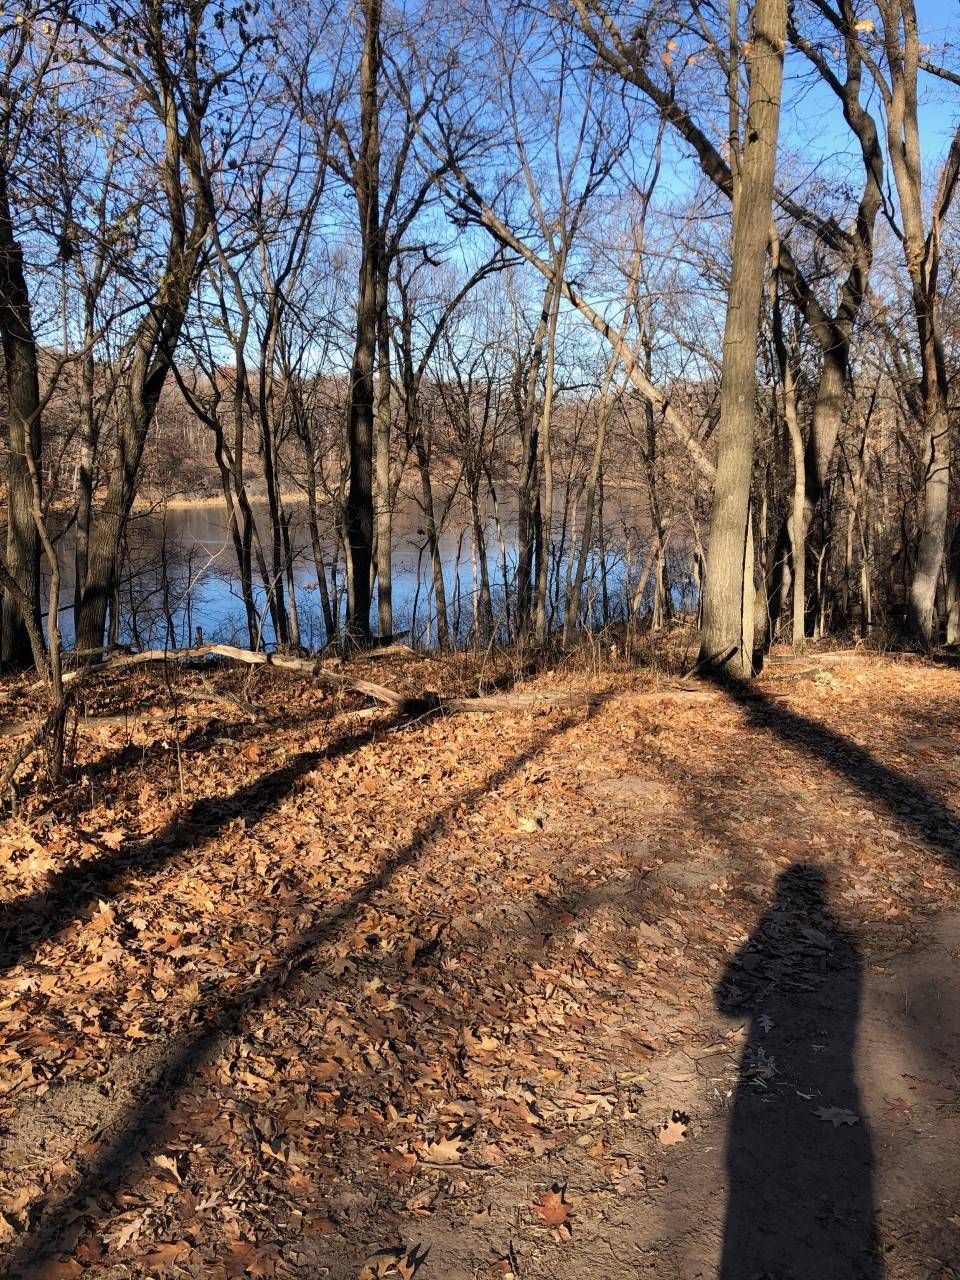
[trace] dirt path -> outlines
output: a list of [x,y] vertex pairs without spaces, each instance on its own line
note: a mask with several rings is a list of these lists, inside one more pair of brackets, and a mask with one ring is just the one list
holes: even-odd
[[5,959],[0,986],[0,1234],[11,1274],[40,1277],[161,1275],[350,1277],[383,1275],[408,1275],[426,1247],[420,1280],[722,1276],[722,1280],[960,1276],[960,831],[956,819],[958,673],[867,658],[800,680],[781,667],[747,699],[720,692],[660,699],[650,676],[605,677],[591,710],[415,723],[360,720],[284,685],[272,720],[258,726],[212,717],[176,748],[168,729],[107,728],[88,747],[84,774],[62,806],[6,828]]

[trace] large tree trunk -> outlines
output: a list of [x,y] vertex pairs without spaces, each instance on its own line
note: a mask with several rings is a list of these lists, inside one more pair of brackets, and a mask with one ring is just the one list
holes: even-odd
[[951,539],[947,567],[946,602],[947,615],[946,622],[946,644],[953,646],[960,644],[960,521],[954,528]]
[[937,285],[940,256],[941,231],[955,194],[960,173],[960,128],[956,131],[938,182],[928,231],[925,226],[919,115],[918,79],[923,57],[914,0],[879,0],[889,84],[884,90],[888,148],[899,200],[905,264],[910,277],[921,359],[921,390],[924,442],[924,505],[917,556],[907,598],[907,622],[916,639],[926,647],[933,642],[936,595],[944,553],[949,489],[950,448],[947,391]]
[[[791,639],[795,650],[803,650],[805,639],[806,596],[806,533],[812,508],[808,503],[807,473],[810,469],[818,480],[817,494],[819,498],[839,430],[843,388],[841,380],[839,402],[833,403],[833,394],[829,389],[834,374],[828,374],[828,362],[833,369],[833,362],[825,360],[815,408],[811,440],[818,429],[818,409],[821,413],[819,430],[833,433],[829,443],[819,450],[815,443],[805,456],[803,437],[799,421],[793,355],[786,343],[778,284],[779,274],[779,244],[774,241],[775,268],[771,282],[772,324],[773,337],[783,392],[783,412],[791,447],[794,481],[791,507],[786,519],[785,533],[790,555],[790,571],[780,568],[780,589],[776,594],[771,631],[775,632],[783,605],[783,589],[788,581],[792,587],[792,610]],[[824,415],[831,403],[836,412],[835,420],[824,426]],[[783,554],[783,538],[778,540],[777,552]]]
[[732,270],[724,335],[718,463],[711,522],[700,661],[735,676],[749,676],[753,670],[753,589],[752,540],[749,527],[749,500],[754,447],[757,335],[772,199],[778,133],[786,22],[786,0],[757,0],[750,68],[749,105],[734,212]]
[[21,248],[15,237],[4,174],[0,174],[0,334],[4,355],[8,425],[7,526],[6,565],[20,592],[3,591],[2,636],[0,640],[0,662],[6,668],[20,668],[32,665],[31,622],[40,625],[40,540],[33,513],[33,494],[27,454],[38,460],[41,454],[40,402],[37,355]]
[[539,376],[553,293],[554,282],[551,276],[547,282],[540,318],[530,344],[530,362],[525,375],[521,366],[516,372],[513,391],[521,438],[520,472],[518,490],[518,517],[517,524],[518,558],[516,574],[516,625],[517,639],[528,633],[532,614],[534,566],[540,537],[539,520],[539,431],[536,407]]
[[377,304],[381,235],[379,221],[379,175],[380,153],[378,107],[378,90],[380,59],[380,0],[364,0],[364,46],[360,66],[361,138],[354,179],[360,221],[361,251],[357,314],[357,333],[351,373],[348,425],[350,480],[346,506],[346,518],[350,563],[347,635],[355,641],[367,642],[370,637],[371,579],[374,535],[374,519],[372,477],[374,413],[374,368],[377,338]]
[[924,505],[915,569],[910,585],[908,600],[908,623],[915,637],[928,646],[935,639],[935,601],[945,547],[950,481],[950,435],[947,402],[947,385],[936,295],[932,290],[929,295],[915,294],[915,306],[921,341],[922,379],[924,419]]
[[378,633],[381,639],[389,639],[393,632],[392,579],[393,501],[390,460],[391,430],[391,408],[390,343],[387,312],[388,302],[388,282],[386,276],[386,263],[382,261],[378,287],[377,310],[378,354],[378,378],[376,412],[375,453],[376,535],[376,550]]

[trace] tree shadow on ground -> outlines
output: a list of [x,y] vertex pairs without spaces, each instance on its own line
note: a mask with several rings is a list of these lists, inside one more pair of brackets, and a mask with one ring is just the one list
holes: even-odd
[[[463,814],[543,752],[550,742],[597,713],[605,700],[602,696],[581,712],[568,714],[547,729],[533,746],[508,758],[478,784],[461,793],[420,825],[408,842],[386,859],[379,871],[344,901],[331,905],[284,953],[239,993],[224,999],[216,989],[197,1004],[191,1029],[178,1038],[160,1062],[138,1086],[135,1097],[111,1140],[104,1144],[69,1190],[46,1204],[32,1232],[19,1243],[10,1260],[5,1274],[25,1280],[39,1280],[61,1248],[61,1234],[87,1215],[94,1216],[92,1198],[115,1189],[136,1157],[149,1148],[163,1127],[192,1076],[217,1055],[248,1018],[262,1010],[282,991],[288,997],[306,980],[317,949],[327,943],[364,906],[389,887],[397,873],[414,863],[430,844],[461,820]],[[293,779],[310,770],[319,758],[330,758],[330,748],[325,752],[310,752],[263,780],[255,788],[262,809],[272,807],[288,792]],[[373,729],[367,734],[342,738],[335,744],[340,754],[373,736]],[[225,803],[231,812],[251,813],[237,792]],[[226,817],[217,813],[216,824],[219,829]]]
[[[208,750],[218,737],[228,738],[239,746],[263,738],[279,727],[285,730],[316,724],[325,707],[317,706],[308,712],[294,713],[278,718],[264,716],[255,721],[232,719],[216,714],[201,717],[201,722],[179,737],[175,718],[160,720],[130,718],[128,732],[138,728],[168,735],[143,744],[130,741],[106,747],[99,756],[72,766],[70,776],[73,781],[87,786],[133,769],[145,770],[168,762],[175,751],[185,754]],[[64,791],[57,801],[72,812],[76,811],[79,798],[76,791]],[[180,717],[181,728],[186,717]]]
[[794,711],[768,695],[751,683],[705,672],[703,678],[713,683],[744,711],[751,726],[772,733],[785,744],[817,760],[906,827],[933,852],[939,854],[953,870],[960,871],[960,819],[931,792],[907,773],[883,763],[867,749],[839,732]]
[[855,1078],[854,1047],[860,1005],[861,965],[854,941],[833,916],[825,899],[824,877],[818,869],[798,864],[779,877],[773,901],[747,941],[727,967],[716,989],[716,1006],[724,1014],[749,1020],[727,1135],[728,1201],[719,1276],[721,1280],[767,1280],[879,1280],[883,1273],[875,1224],[872,1148]]
[[29,957],[43,940],[55,934],[100,900],[108,900],[120,893],[131,876],[156,874],[180,853],[189,853],[191,858],[237,818],[255,822],[279,805],[301,777],[322,763],[356,752],[386,729],[403,726],[409,718],[400,716],[358,732],[346,732],[322,748],[301,752],[283,765],[263,774],[226,796],[203,797],[194,801],[147,840],[127,842],[116,850],[109,850],[88,833],[80,832],[101,851],[101,856],[67,867],[51,876],[43,888],[0,904],[0,975]]

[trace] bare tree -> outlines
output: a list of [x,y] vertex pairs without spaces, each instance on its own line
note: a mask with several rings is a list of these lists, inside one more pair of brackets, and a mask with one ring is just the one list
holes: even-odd
[[8,450],[6,571],[18,589],[4,588],[0,653],[2,666],[26,666],[33,660],[31,636],[40,622],[40,535],[34,519],[34,492],[29,460],[41,458],[40,388],[37,347],[23,253],[15,220],[20,167],[32,145],[48,77],[54,67],[66,8],[60,3],[30,3],[0,18],[0,243],[0,324],[6,389]]
[[[945,551],[950,479],[950,429],[947,380],[939,306],[938,281],[941,258],[941,229],[948,214],[960,176],[960,126],[956,130],[939,178],[928,224],[925,217],[919,114],[919,77],[923,64],[916,11],[912,0],[879,0],[883,62],[866,49],[863,55],[884,102],[888,153],[898,198],[904,259],[910,282],[921,364],[921,407],[924,435],[924,507],[916,564],[908,595],[908,622],[916,638],[928,646],[934,638],[936,593]],[[863,42],[872,22],[857,23]]]

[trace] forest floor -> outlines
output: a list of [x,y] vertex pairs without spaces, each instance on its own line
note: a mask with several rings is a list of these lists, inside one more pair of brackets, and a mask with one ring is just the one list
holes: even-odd
[[[305,1277],[530,1280],[934,1278],[960,1277],[960,671],[945,663],[850,653],[773,663],[749,691],[724,689],[648,669],[542,671],[525,689],[590,689],[590,706],[406,719],[275,671],[180,674],[173,691],[156,672],[103,679],[78,730],[74,771],[60,792],[24,778],[20,814],[0,826],[0,1273],[43,1280],[81,1276]],[[356,661],[356,671],[397,688],[476,691],[481,674],[473,660],[384,655]],[[8,737],[27,724],[21,704],[7,702]],[[257,718],[209,689],[257,703]]]

